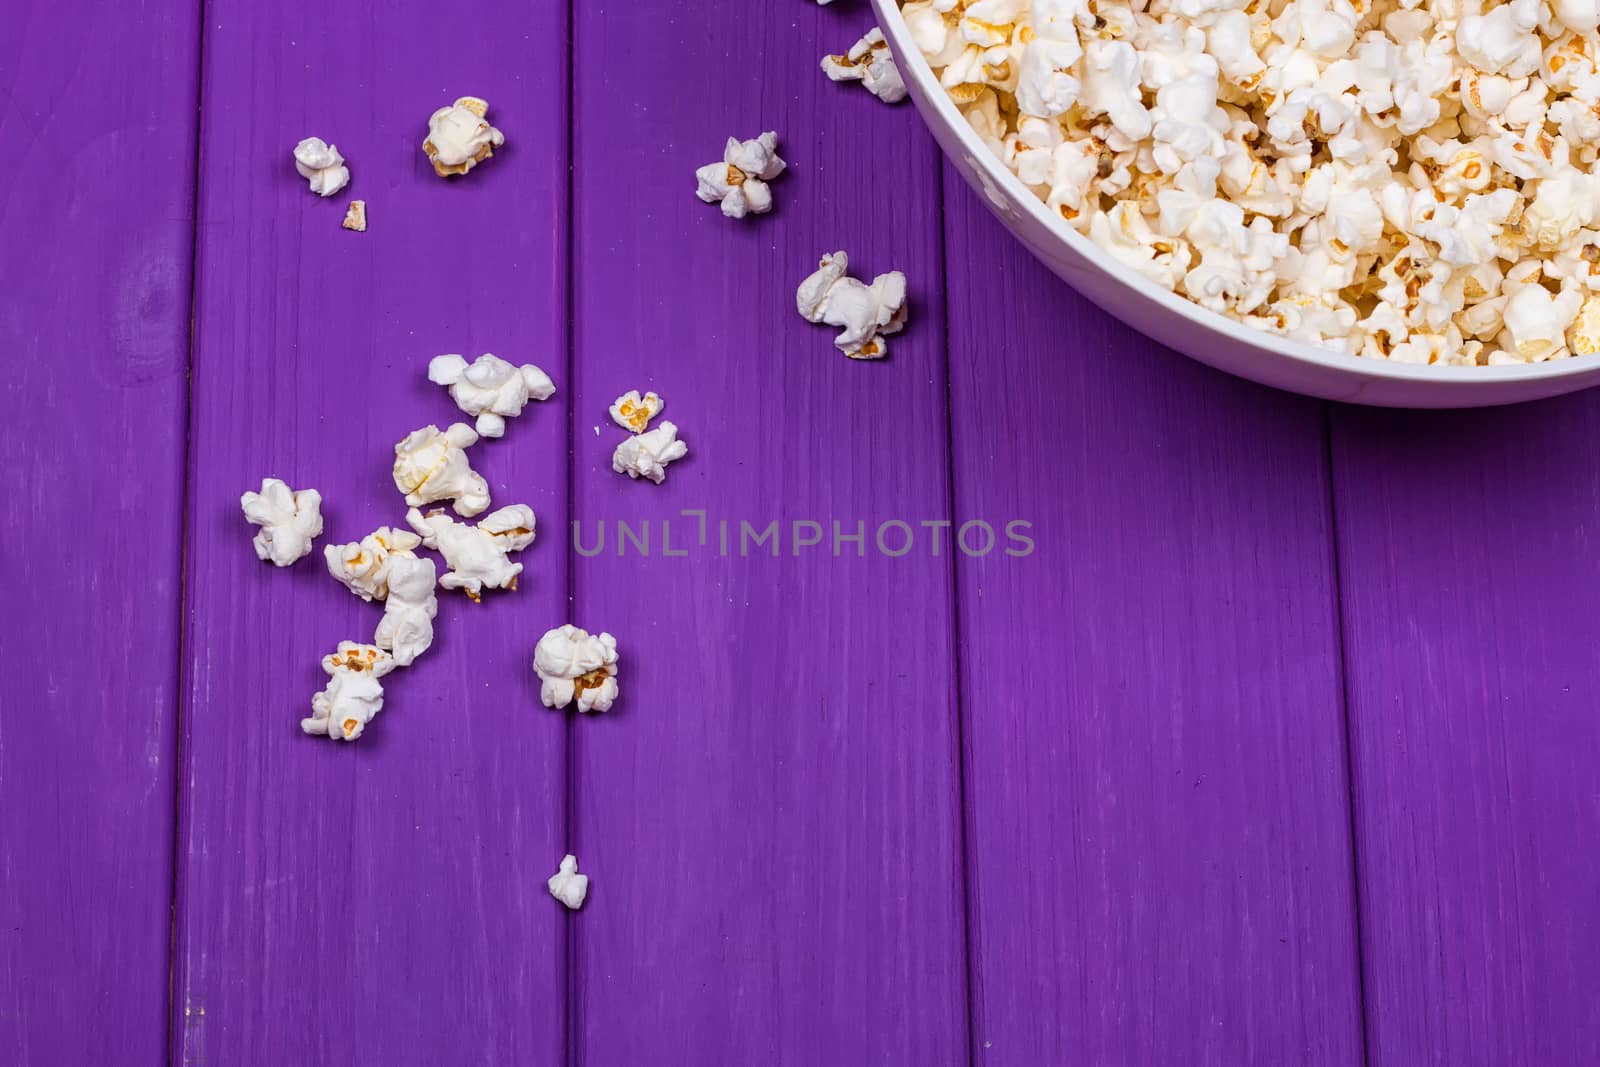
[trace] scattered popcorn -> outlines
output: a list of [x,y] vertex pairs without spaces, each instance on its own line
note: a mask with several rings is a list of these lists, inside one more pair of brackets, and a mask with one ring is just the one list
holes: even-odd
[[241,507],[248,522],[261,528],[252,541],[257,557],[263,561],[270,561],[279,567],[287,567],[311,552],[314,539],[322,533],[321,496],[316,490],[291,491],[285,483],[275,478],[263,479],[260,492],[246,492],[241,497]]
[[698,197],[707,203],[720,202],[722,213],[730,218],[742,218],[748,213],[762,214],[770,211],[773,204],[770,188],[767,183],[782,173],[787,164],[776,154],[776,132],[765,132],[755,139],[741,141],[731,137],[727,140],[723,161],[699,168],[696,172]]
[[345,187],[351,178],[343,157],[335,147],[316,137],[308,137],[297,143],[293,153],[298,174],[307,179],[311,191],[322,197],[332,196]]
[[398,666],[408,666],[432,645],[434,634],[433,621],[437,614],[436,581],[436,566],[433,560],[404,553],[390,556],[386,568],[387,593],[384,614],[377,628],[374,645],[389,652]]
[[428,379],[436,384],[448,386],[451,396],[461,411],[476,417],[476,431],[484,438],[498,438],[504,435],[506,418],[519,415],[530,399],[544,401],[555,393],[555,385],[544,371],[532,364],[517,366],[486,352],[469,364],[458,354],[439,355],[429,362]]
[[664,408],[664,401],[654,392],[647,392],[642,398],[637,390],[631,390],[616,399],[609,409],[610,416],[617,425],[634,433],[644,432],[650,421]]
[[684,457],[688,451],[686,443],[676,439],[677,427],[672,421],[663,421],[658,427],[645,433],[635,434],[617,446],[613,454],[612,467],[615,472],[628,474],[633,479],[644,477],[659,485],[665,480],[665,466]]
[[867,35],[859,40],[846,54],[824,56],[821,67],[831,81],[860,81],[871,93],[887,103],[894,104],[906,98],[907,91],[894,58],[880,29],[875,26]]
[[440,177],[466,174],[478,163],[492,156],[494,148],[504,144],[504,135],[486,121],[488,106],[487,101],[472,97],[461,97],[450,106],[438,109],[430,116],[428,136],[422,147]]
[[[902,10],[912,37],[977,135],[1048,208],[1130,270],[1209,309],[1269,331],[1370,359],[1481,365],[1548,360],[1592,352],[1600,310],[1585,311],[1600,282],[1600,48],[1600,5],[1593,0],[1523,0],[1464,4],[1449,0],[1160,0],[1114,6],[1095,0],[903,0]],[[801,313],[822,322],[827,294],[845,275],[826,262],[801,291]]]
[[407,522],[417,533],[426,547],[439,552],[450,569],[438,581],[444,589],[462,589],[473,602],[479,602],[483,588],[504,588],[514,590],[523,565],[508,561],[508,553],[522,550],[535,540],[535,515],[526,505],[512,505],[493,512],[474,526],[456,522],[442,511],[436,510],[425,515],[415,507],[408,511]]
[[367,724],[382,710],[384,691],[379,680],[393,669],[395,662],[389,654],[374,646],[345,641],[340,643],[336,652],[322,659],[322,667],[331,680],[313,699],[313,716],[301,721],[302,730],[307,734],[349,741],[359,739]]
[[477,442],[479,434],[465,423],[454,423],[443,433],[433,424],[410,434],[396,445],[393,476],[396,487],[405,495],[406,503],[413,508],[442,500],[453,500],[454,510],[463,517],[474,517],[488,508],[490,501],[487,481],[471,469],[465,450]]
[[578,712],[609,711],[618,696],[616,640],[607,632],[592,636],[584,629],[568,624],[546,632],[537,643],[534,655],[534,668],[541,681],[541,701],[547,707],[562,710],[576,699]]
[[365,601],[384,600],[388,595],[389,562],[396,557],[413,557],[413,551],[422,541],[413,533],[384,526],[363,538],[360,542],[325,546],[324,555],[330,574],[353,593]]
[[342,222],[342,228],[356,232],[366,232],[367,226],[365,200],[355,199],[348,206],[346,215]]
[[[571,910],[576,910],[582,907],[586,897],[589,880],[587,876],[577,873],[577,861],[575,856],[568,854],[562,859],[558,872],[548,880],[549,893]],[[820,0],[826,4],[827,0]]]
[[797,291],[797,308],[807,321],[841,327],[842,331],[834,342],[841,352],[853,359],[879,359],[887,355],[887,345],[882,338],[903,329],[907,317],[905,276],[897,270],[877,276],[870,286],[848,276],[848,257],[844,251],[822,257],[819,269],[802,282]]

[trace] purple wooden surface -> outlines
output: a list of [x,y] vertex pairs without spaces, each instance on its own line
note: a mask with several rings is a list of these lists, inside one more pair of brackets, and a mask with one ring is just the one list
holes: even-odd
[[1349,692],[1371,1062],[1382,1067],[1471,1067],[1512,1064],[1570,1067],[1600,1063],[1600,724],[1595,705],[1600,686],[1600,484],[1591,455],[1600,427],[1600,399],[1594,394],[1468,415],[1335,409],[1334,460]]
[[[597,2],[577,7],[575,80],[576,506],[591,548],[601,520],[654,521],[653,556],[617,558],[613,526],[605,555],[575,559],[576,623],[619,635],[623,694],[615,712],[575,722],[576,850],[596,882],[578,925],[574,1056],[588,1064],[965,1063],[965,996],[948,557],[880,558],[869,541],[880,520],[944,519],[948,512],[936,150],[909,108],[890,109],[855,87],[831,87],[817,69],[822,52],[843,50],[871,24],[868,12],[797,3],[721,18],[686,0],[643,5]],[[902,268],[911,278],[912,323],[883,364],[851,363],[794,311],[794,290],[824,252],[845,247],[860,273]],[[793,169],[775,182],[776,212],[740,223],[695,200],[693,169],[718,158],[727,135],[749,136],[773,128]],[[608,457],[622,434],[605,417],[611,399],[628,388],[656,388],[692,452],[659,487],[611,473]],[[786,533],[781,557],[738,551],[738,523],[820,521],[827,542],[794,558]],[[709,546],[694,544],[695,519],[674,518],[674,551],[690,548],[689,558],[663,558],[659,523],[689,507],[708,511]],[[832,556],[832,522],[867,522],[867,558]],[[733,523],[729,557],[720,556],[718,520]]]
[[[534,406],[471,456],[490,481],[496,504],[531,503],[542,527],[517,592],[486,595],[482,606],[443,592],[435,648],[387,680],[387,707],[355,745],[302,736],[298,723],[324,679],[317,661],[341,639],[370,640],[381,609],[354,598],[327,575],[320,553],[281,573],[253,558],[237,495],[269,474],[324,492],[328,544],[404,521],[405,508],[390,479],[394,443],[410,429],[458,417],[450,398],[424,376],[431,355],[490,352],[543,365],[566,391],[564,235],[566,112],[565,5],[488,0],[457,19],[411,5],[282,5],[210,0],[206,20],[198,301],[191,446],[188,596],[175,1063],[520,1064],[561,1060],[565,914],[544,888],[563,851],[565,723],[540,709],[530,664],[534,635],[565,599],[566,418],[561,399]],[[419,148],[430,112],[464,93],[486,97],[509,146],[461,182],[437,179]],[[308,133],[334,141],[351,162],[352,187],[329,201],[313,197],[292,167],[291,148]],[[350,197],[367,199],[370,229],[361,235],[339,228]]]
[[958,570],[977,1056],[987,1064],[1359,1064],[1362,1046],[1324,425],[1320,405],[1230,380],[1141,340],[1049,276],[946,170],[955,503],[961,520],[1033,521],[1034,555],[961,557]]
[[12,6],[0,20],[0,136],[9,161],[0,185],[0,413],[0,464],[16,475],[0,503],[0,582],[8,618],[0,633],[0,934],[0,1061],[13,1065],[157,1062],[164,1054],[171,878],[183,433],[190,283],[197,25],[193,10],[149,11],[131,5],[69,2]]

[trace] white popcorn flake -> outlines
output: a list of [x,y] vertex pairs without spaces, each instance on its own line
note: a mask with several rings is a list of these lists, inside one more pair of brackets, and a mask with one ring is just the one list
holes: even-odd
[[633,433],[639,433],[645,430],[649,423],[664,408],[664,402],[660,396],[653,391],[645,393],[642,397],[637,390],[631,390],[615,399],[609,410],[610,417],[620,427]]
[[278,567],[288,567],[311,552],[315,538],[322,534],[321,496],[315,489],[293,491],[278,478],[265,478],[259,492],[246,492],[241,497],[241,507],[248,522],[261,528],[251,541],[259,560],[271,562]]
[[364,200],[354,199],[348,206],[346,215],[341,224],[344,229],[359,232],[366,232],[367,226],[366,205]]
[[[588,876],[578,873],[578,861],[574,855],[568,854],[563,857],[557,873],[550,878],[547,883],[550,894],[571,910],[581,909],[586,897],[589,880]],[[819,0],[820,3],[826,3],[830,0]]]
[[907,90],[888,44],[879,28],[875,27],[844,54],[824,56],[820,66],[829,79],[835,82],[858,81],[874,95],[886,103],[898,103],[906,98]]
[[472,469],[465,450],[477,442],[479,434],[465,423],[454,423],[444,432],[431,425],[411,433],[396,445],[393,476],[396,487],[404,494],[407,506],[416,507],[442,500],[452,500],[454,510],[463,517],[474,517],[488,508],[490,500],[487,481]]
[[409,557],[421,541],[414,533],[383,526],[358,542],[325,546],[324,555],[330,574],[353,593],[366,601],[386,599],[388,593],[388,566],[392,557]]
[[475,416],[477,433],[484,438],[500,438],[505,432],[505,419],[519,415],[530,400],[545,401],[555,393],[554,383],[543,370],[532,364],[516,365],[486,352],[469,364],[458,354],[439,355],[429,362],[428,380],[448,387],[452,398],[462,412]]
[[575,702],[580,713],[609,711],[618,696],[617,668],[618,656],[615,638],[605,631],[593,636],[581,628],[568,624],[545,632],[536,645],[533,666],[541,682],[540,700],[547,708],[562,709]]
[[848,255],[842,250],[822,257],[818,270],[806,278],[797,289],[797,308],[806,321],[840,327],[842,331],[835,340],[836,347],[851,359],[880,359],[887,355],[888,346],[883,337],[902,331],[907,318],[906,279],[900,271],[878,275],[869,286],[848,275]]
[[728,138],[722,163],[709,164],[696,170],[697,197],[708,203],[720,203],[723,215],[732,218],[742,218],[749,214],[762,214],[771,211],[773,203],[769,182],[783,172],[787,164],[776,153],[777,134],[769,131],[754,139],[742,141],[732,137]]
[[450,569],[438,581],[444,589],[462,589],[473,602],[478,602],[484,589],[515,589],[524,565],[508,561],[508,554],[525,548],[534,542],[536,534],[535,515],[527,505],[511,505],[497,510],[474,525],[456,522],[439,509],[425,514],[414,507],[407,512],[407,521],[426,547],[439,552]]
[[376,630],[374,645],[389,652],[398,666],[408,666],[431,646],[434,636],[433,621],[437,614],[436,581],[436,566],[433,560],[408,554],[391,555],[386,568],[387,591],[383,616]]
[[677,426],[669,420],[665,420],[653,430],[631,436],[616,447],[612,460],[612,469],[618,473],[626,473],[631,479],[646,478],[658,485],[665,480],[667,465],[685,456],[688,451],[686,443],[677,439]]
[[445,177],[466,174],[477,164],[492,156],[493,149],[504,144],[504,134],[487,122],[488,103],[482,99],[468,96],[457,99],[452,105],[438,109],[428,119],[428,135],[422,146],[438,176]]
[[369,722],[383,709],[384,690],[379,680],[394,668],[395,662],[388,653],[374,646],[345,641],[340,643],[336,652],[322,659],[322,667],[331,680],[313,699],[313,715],[301,721],[301,728],[306,734],[353,742],[361,736]]
[[347,185],[350,179],[350,172],[337,148],[316,137],[309,137],[299,141],[293,152],[297,173],[308,180],[310,190],[323,198],[337,193]]

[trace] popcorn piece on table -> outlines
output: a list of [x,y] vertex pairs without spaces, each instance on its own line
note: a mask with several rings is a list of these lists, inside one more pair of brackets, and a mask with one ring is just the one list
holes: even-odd
[[819,269],[802,282],[797,291],[797,309],[807,321],[841,327],[842,331],[835,340],[836,347],[851,359],[879,359],[887,355],[887,346],[882,337],[902,331],[907,317],[905,277],[899,270],[880,275],[869,285],[848,276],[848,258],[845,252],[839,251],[822,257]]
[[546,632],[536,645],[533,666],[541,681],[541,701],[546,707],[561,709],[576,700],[578,712],[609,711],[618,696],[617,668],[618,656],[614,637],[604,631],[594,637],[581,628],[568,624]]
[[374,646],[345,641],[340,643],[336,652],[322,659],[322,667],[331,680],[313,699],[313,715],[301,721],[301,728],[307,734],[349,741],[359,738],[367,725],[383,708],[384,692],[379,680],[393,669],[395,662],[389,654]]
[[686,443],[677,439],[677,426],[668,419],[652,430],[632,436],[618,445],[613,454],[612,467],[615,472],[628,474],[633,479],[644,477],[659,485],[665,480],[667,465],[685,456],[688,450]]
[[383,616],[378,625],[374,640],[376,646],[390,652],[398,666],[408,666],[431,646],[434,636],[434,619],[437,613],[436,566],[433,560],[407,554],[391,556],[386,568],[387,592]]
[[650,421],[664,408],[664,402],[656,392],[647,392],[642,398],[637,390],[631,390],[615,400],[609,410],[612,420],[620,427],[634,433],[644,432]]
[[504,144],[504,134],[486,121],[487,101],[472,97],[462,97],[449,106],[438,109],[430,116],[428,136],[422,147],[440,177],[466,174],[478,163],[492,156],[494,148]]
[[403,493],[408,506],[416,507],[446,499],[453,500],[453,509],[462,517],[474,517],[488,508],[490,499],[487,481],[472,469],[465,450],[477,442],[479,434],[465,423],[453,423],[444,433],[433,424],[409,434],[396,445],[393,476],[396,487]]
[[858,41],[845,55],[826,55],[821,62],[821,68],[832,82],[859,81],[874,95],[886,103],[897,103],[905,99],[907,91],[895,60],[880,29],[875,26],[869,33]]
[[307,179],[311,191],[322,197],[332,196],[345,187],[350,179],[350,173],[342,156],[335,147],[316,137],[307,137],[297,144],[293,153],[297,172]]
[[330,574],[353,593],[365,601],[384,600],[388,594],[389,562],[396,557],[413,557],[412,551],[422,542],[414,533],[383,526],[357,542],[325,546],[324,555]]
[[586,897],[589,879],[586,875],[577,873],[577,859],[573,854],[567,854],[561,861],[558,872],[547,881],[550,894],[561,902],[570,910],[576,910],[582,907]]
[[360,199],[354,199],[348,206],[346,215],[341,224],[343,228],[357,232],[365,232],[367,228],[366,208],[365,201]]
[[770,188],[767,183],[782,173],[787,164],[776,154],[777,135],[769,130],[757,138],[741,142],[732,136],[727,140],[723,161],[699,168],[696,172],[698,197],[707,203],[720,202],[722,213],[730,218],[742,218],[748,213],[762,214],[770,211],[773,203]]
[[427,548],[440,552],[450,569],[439,579],[439,585],[447,589],[462,589],[473,602],[479,602],[483,588],[504,588],[513,590],[524,565],[508,561],[508,553],[522,550],[534,541],[536,532],[534,512],[525,505],[512,505],[497,510],[475,525],[457,523],[442,511],[435,510],[425,515],[414,507],[407,513],[407,520]]
[[530,399],[544,401],[555,393],[555,385],[543,370],[532,364],[517,366],[486,352],[469,365],[460,354],[439,355],[429,362],[428,380],[448,387],[452,398],[460,410],[476,417],[476,431],[485,438],[498,438],[504,435],[506,418],[519,415]]
[[247,521],[260,528],[252,542],[259,560],[272,562],[278,567],[287,567],[311,552],[314,539],[322,533],[321,496],[316,490],[291,491],[285,483],[275,478],[265,478],[262,483],[260,492],[246,492],[241,497],[241,506]]

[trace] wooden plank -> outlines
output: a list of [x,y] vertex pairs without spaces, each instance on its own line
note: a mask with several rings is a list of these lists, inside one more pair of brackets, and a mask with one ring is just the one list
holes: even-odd
[[[490,0],[444,23],[433,8],[356,5],[211,0],[206,19],[200,268],[192,443],[185,748],[176,1009],[182,1062],[215,1065],[258,1062],[352,1064],[556,1063],[563,1054],[563,912],[544,887],[563,850],[565,723],[539,709],[531,662],[535,621],[558,611],[565,596],[566,421],[561,399],[530,407],[500,441],[479,444],[471,460],[489,479],[496,504],[532,504],[544,535],[526,554],[520,589],[474,603],[442,593],[436,646],[419,661],[387,679],[388,703],[366,737],[351,745],[303,736],[298,724],[324,679],[317,662],[342,639],[369,640],[381,612],[334,583],[318,555],[280,573],[253,558],[237,497],[269,474],[324,492],[328,544],[356,539],[381,524],[403,525],[405,508],[390,479],[394,443],[411,429],[460,417],[447,395],[424,376],[431,355],[488,352],[545,366],[565,391],[566,5]],[[509,144],[464,180],[438,179],[420,150],[429,113],[464,93],[485,97]],[[293,171],[291,148],[311,133],[336,142],[354,177],[347,193],[319,201]],[[349,198],[367,199],[370,230],[360,235],[339,228]]]
[[0,187],[0,346],[7,370],[0,382],[0,463],[17,475],[0,504],[0,571],[9,617],[0,648],[0,806],[6,813],[0,877],[0,1057],[10,1065],[158,1062],[165,1053],[172,872],[184,424],[190,291],[198,4],[169,5],[161,11],[68,0],[10,8],[0,38],[0,140],[10,147]]
[[[596,881],[577,928],[576,1062],[673,1064],[966,1063],[966,1040],[948,558],[919,549],[898,559],[880,556],[872,540],[880,521],[944,520],[948,515],[936,150],[909,109],[890,109],[856,87],[831,86],[817,68],[824,51],[842,51],[871,25],[869,12],[793,4],[770,16],[708,19],[705,6],[677,0],[641,5],[602,0],[576,8],[576,503],[588,552],[606,520],[607,550],[575,559],[576,624],[617,634],[622,652],[622,698],[614,712],[575,723],[576,851]],[[824,252],[847,249],[859,275],[900,268],[911,278],[912,322],[883,364],[851,363],[794,310],[794,290]],[[777,130],[791,169],[774,183],[775,213],[735,222],[695,199],[694,168],[719,158],[725,137]],[[612,473],[609,456],[624,434],[606,419],[610,401],[627,388],[659,390],[692,452],[659,487]],[[652,555],[617,557],[616,521],[653,525]],[[738,542],[741,520],[759,531],[774,519],[785,527],[779,559]],[[820,522],[824,543],[792,555],[794,520]],[[833,521],[848,535],[865,522],[864,557],[849,542],[833,557]],[[707,512],[708,545],[696,544],[697,520],[680,509]],[[675,553],[665,558],[660,531],[668,519]],[[731,523],[728,555],[719,547],[721,520]]]
[[1369,1030],[1373,1065],[1589,1065],[1600,1061],[1600,866],[1592,846],[1600,830],[1600,672],[1599,477],[1588,459],[1600,430],[1600,396],[1593,394],[1506,409],[1460,413],[1388,412],[1336,407],[1333,439],[1350,702]]
[[1320,405],[1232,380],[1163,350],[1112,320],[1049,275],[947,169],[946,208],[949,290],[956,514],[962,521],[1031,521],[1032,555],[1007,557],[1004,537],[990,554],[958,556],[974,958],[974,1047],[983,1063],[1359,1064],[1362,1044],[1324,429]]

